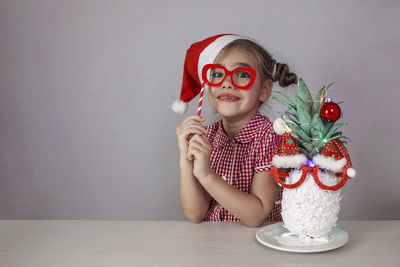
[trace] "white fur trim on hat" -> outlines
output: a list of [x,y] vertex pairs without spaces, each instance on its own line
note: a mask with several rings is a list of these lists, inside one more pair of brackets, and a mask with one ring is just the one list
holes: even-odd
[[288,156],[283,156],[275,155],[272,160],[272,164],[278,167],[279,168],[294,168],[298,167],[302,164],[305,164],[307,161],[307,157],[303,154],[296,154],[298,155]]
[[313,158],[313,162],[323,168],[330,170],[334,172],[340,172],[342,169],[347,163],[346,157],[345,159],[343,156],[343,158],[339,160],[335,160],[334,158],[323,156],[319,154]]
[[188,107],[188,103],[185,102],[181,100],[175,100],[172,105],[172,110],[176,113],[182,114],[186,111]]

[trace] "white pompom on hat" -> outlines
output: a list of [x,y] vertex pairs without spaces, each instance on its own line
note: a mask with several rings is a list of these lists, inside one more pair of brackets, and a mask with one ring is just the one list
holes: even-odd
[[347,177],[348,175],[351,179],[352,178],[356,176],[356,171],[355,169],[351,167],[352,168],[348,168],[346,174],[347,172]]
[[286,132],[285,125],[285,124],[282,118],[278,117],[280,118],[275,119],[273,123],[273,128],[276,134],[277,133],[278,135],[282,135]]
[[195,43],[191,45],[186,54],[183,73],[182,85],[180,95],[180,99],[173,102],[172,109],[175,113],[184,113],[187,109],[189,100],[190,101],[200,93],[203,85],[202,74],[202,70],[205,65],[214,63],[215,59],[221,50],[227,45],[237,39],[245,39],[253,41],[252,39],[234,34],[219,34]]

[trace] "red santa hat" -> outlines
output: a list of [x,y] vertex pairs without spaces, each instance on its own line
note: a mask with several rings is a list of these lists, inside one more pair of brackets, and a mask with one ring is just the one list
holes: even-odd
[[303,154],[299,154],[298,144],[294,138],[288,133],[284,133],[279,139],[276,145],[273,153],[272,164],[279,168],[294,168],[298,167],[302,164],[305,164],[307,161],[307,157]]
[[343,167],[345,167],[346,174],[350,177],[355,177],[356,173],[355,169],[353,169],[349,155],[344,145],[340,140],[336,138],[337,139],[330,140],[323,148],[320,154],[316,155],[313,159],[314,163],[318,165],[322,168],[324,168],[335,172],[339,172],[343,171]]
[[250,38],[232,34],[219,34],[221,35],[216,35],[195,43],[191,45],[187,51],[184,66],[183,78],[180,96],[180,99],[175,101],[172,105],[172,110],[176,113],[183,113],[187,110],[188,102],[198,95],[204,86],[202,78],[202,70],[204,65],[213,63],[220,51],[228,44],[238,39],[245,39],[252,40]]

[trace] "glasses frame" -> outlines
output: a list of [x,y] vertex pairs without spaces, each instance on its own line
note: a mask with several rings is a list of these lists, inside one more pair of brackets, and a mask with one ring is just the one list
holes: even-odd
[[344,186],[349,178],[346,173],[347,173],[347,167],[344,165],[341,173],[334,173],[338,177],[342,177],[341,181],[337,184],[333,186],[327,186],[321,182],[318,176],[318,171],[320,168],[317,164],[313,167],[308,167],[303,164],[301,165],[302,171],[302,175],[297,183],[291,184],[286,184],[279,178],[286,178],[290,175],[285,172],[280,172],[276,166],[273,166],[270,170],[270,174],[274,177],[275,181],[283,187],[287,189],[293,189],[299,187],[305,180],[308,172],[312,173],[315,181],[318,186],[322,189],[327,190],[331,190],[335,191],[338,190]]
[[[256,79],[256,70],[252,68],[248,67],[240,67],[233,69],[235,70],[230,71],[223,66],[218,64],[207,64],[203,67],[202,72],[202,78],[205,84],[209,86],[218,86],[222,84],[225,80],[228,75],[230,76],[232,85],[236,88],[244,90],[252,87]],[[235,83],[232,74],[237,71],[246,71],[250,73],[251,75],[251,79],[248,85],[244,86],[239,86]],[[209,82],[207,76],[207,72],[213,68],[220,68],[224,70],[225,72],[224,78],[218,83],[213,83]]]

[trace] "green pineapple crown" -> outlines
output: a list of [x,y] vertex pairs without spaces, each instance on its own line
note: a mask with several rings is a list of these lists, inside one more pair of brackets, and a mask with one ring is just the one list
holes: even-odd
[[280,92],[276,92],[285,97],[286,101],[281,98],[274,96],[272,98],[286,106],[289,110],[280,113],[283,120],[292,131],[299,146],[299,150],[306,155],[310,159],[321,151],[323,146],[331,140],[336,138],[345,139],[349,139],[341,134],[343,133],[337,130],[342,126],[348,124],[344,123],[340,123],[324,121],[323,120],[320,115],[320,111],[325,101],[327,89],[334,83],[332,83],[326,87],[325,86],[321,88],[313,100],[309,91],[303,80],[301,78],[298,83],[298,91],[294,101],[286,95]]

